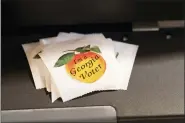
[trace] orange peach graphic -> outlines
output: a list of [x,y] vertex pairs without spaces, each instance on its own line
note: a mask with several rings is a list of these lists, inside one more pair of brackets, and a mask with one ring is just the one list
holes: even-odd
[[[68,50],[73,52],[68,53],[61,56],[55,64],[55,67],[59,67],[65,65],[65,68],[67,72],[72,78],[77,80],[81,82],[87,83],[91,83],[95,82],[100,78],[102,77],[106,69],[106,63],[102,56],[98,53],[101,53],[100,49],[96,46],[90,48],[90,45],[87,46],[78,48],[77,47],[74,51],[72,50]],[[77,55],[76,53],[77,51]]]

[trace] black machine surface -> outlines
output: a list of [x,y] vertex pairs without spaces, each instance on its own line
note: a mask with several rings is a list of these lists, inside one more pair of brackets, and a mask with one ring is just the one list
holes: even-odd
[[[57,108],[95,106],[113,106],[116,110],[118,122],[124,121],[129,123],[134,122],[159,122],[180,123],[184,121],[184,50],[183,41],[184,37],[183,30],[184,25],[183,18],[183,9],[182,0],[99,0],[88,1],[84,0],[75,1],[69,0],[22,0],[3,0],[2,3],[2,86],[2,102],[1,106],[3,111],[16,110]],[[86,33],[99,32],[103,33],[106,37],[110,37],[115,40],[122,41],[125,36],[128,40],[124,42],[138,44],[139,48],[127,91],[96,92],[92,94],[71,101],[64,104],[60,99],[52,104],[49,97],[44,90],[36,90],[33,85],[28,63],[20,44],[37,41],[41,38],[47,37],[56,36],[58,32],[64,32],[62,31]]]

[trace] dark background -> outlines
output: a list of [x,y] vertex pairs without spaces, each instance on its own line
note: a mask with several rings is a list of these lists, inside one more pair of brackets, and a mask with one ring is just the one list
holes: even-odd
[[[99,24],[101,25],[107,23],[117,23],[121,24],[144,21],[171,20],[183,20],[183,0],[2,0],[2,34],[18,33],[20,31],[25,32],[25,26],[27,31],[32,29],[32,32],[39,31],[38,29],[44,29],[39,32],[51,30],[56,32],[62,28],[67,31],[73,29],[80,28],[75,26],[69,28],[69,27],[65,25],[75,25],[79,24],[84,25],[90,25],[88,29],[95,28],[93,24]],[[86,27],[80,26],[81,30]],[[105,25],[102,29],[104,29]],[[110,27],[113,28],[114,26]]]

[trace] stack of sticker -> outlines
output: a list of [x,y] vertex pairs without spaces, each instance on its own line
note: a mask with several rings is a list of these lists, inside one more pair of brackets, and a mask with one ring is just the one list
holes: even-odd
[[61,97],[63,102],[68,101],[81,96],[88,93],[96,91],[111,90],[127,90],[127,88],[131,74],[132,69],[138,48],[138,46],[130,44],[118,42],[111,39],[105,38],[103,34],[87,34],[87,35],[75,33],[59,33],[57,37],[41,39],[37,42],[27,44],[23,44],[24,50],[29,63],[35,85],[36,89],[46,88],[47,92],[51,92],[52,102],[56,100]]

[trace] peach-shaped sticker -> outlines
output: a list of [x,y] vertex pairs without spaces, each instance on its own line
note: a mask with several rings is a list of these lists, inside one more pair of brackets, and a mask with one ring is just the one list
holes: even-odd
[[96,46],[90,47],[90,45],[86,46],[77,48],[74,50],[68,50],[66,54],[62,55],[55,64],[54,68],[55,67],[60,67],[64,65],[65,65],[66,72],[73,78],[80,81],[81,82],[87,83],[91,83],[95,82],[101,77],[102,77],[106,69],[106,63],[102,56],[100,55],[101,51],[100,51],[99,47]]

